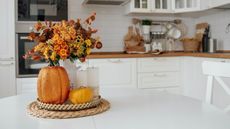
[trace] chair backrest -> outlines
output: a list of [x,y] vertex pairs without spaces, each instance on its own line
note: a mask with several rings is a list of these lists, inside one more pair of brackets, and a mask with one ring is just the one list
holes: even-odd
[[[220,62],[218,62],[204,61],[202,65],[203,73],[206,75],[208,75],[207,85],[206,92],[206,102],[210,104],[212,103],[213,86],[213,80],[215,79],[226,92],[229,96],[230,94],[230,87],[226,85],[226,83],[220,78],[223,77],[229,77],[230,79],[230,63]],[[226,112],[230,111],[230,105],[225,108],[225,110]]]

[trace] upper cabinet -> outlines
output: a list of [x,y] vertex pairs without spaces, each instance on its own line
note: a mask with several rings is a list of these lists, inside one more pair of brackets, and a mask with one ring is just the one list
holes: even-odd
[[171,0],[173,1],[172,5],[173,9],[176,13],[186,12],[199,11],[200,9],[200,0]]
[[151,5],[152,9],[150,10],[153,12],[168,13],[172,13],[171,0],[152,0]]
[[132,0],[126,5],[127,7],[127,13],[144,13],[151,12],[151,0]]
[[159,13],[171,13],[171,0],[132,0],[126,5],[127,11],[125,12],[130,13],[154,13],[152,12]]
[[[202,9],[201,6],[201,1],[203,2],[204,0],[132,0],[126,5],[128,9],[127,13],[180,13],[189,12],[198,11]],[[208,0],[205,2],[208,3]]]

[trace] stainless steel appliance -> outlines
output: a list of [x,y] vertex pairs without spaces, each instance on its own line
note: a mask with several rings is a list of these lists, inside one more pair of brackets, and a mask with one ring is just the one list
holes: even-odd
[[36,45],[36,43],[27,39],[28,33],[18,33],[17,36],[16,52],[17,64],[17,77],[32,77],[37,76],[38,73],[41,68],[49,65],[44,61],[46,60],[36,61],[29,59],[24,59],[23,57],[26,52],[31,49]]
[[17,0],[17,21],[41,21],[50,20],[54,21],[67,20],[68,18],[68,0]]
[[217,49],[217,39],[214,39],[210,38],[208,44],[208,52],[211,53],[215,53]]

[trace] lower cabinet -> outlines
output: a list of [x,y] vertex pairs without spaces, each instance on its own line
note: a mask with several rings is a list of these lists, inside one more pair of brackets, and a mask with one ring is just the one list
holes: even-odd
[[131,59],[117,59],[113,58],[115,59],[90,59],[89,61],[89,65],[92,66],[99,67],[99,73],[100,87],[136,87],[137,83],[136,76],[137,75],[136,68],[136,60],[135,58]]
[[37,78],[17,78],[17,94],[33,93],[36,93],[37,87]]
[[181,59],[176,57],[162,57],[158,58],[143,58],[137,59],[138,69],[138,88],[148,89],[149,88],[161,88],[165,89],[174,87],[178,87],[181,86]]
[[154,88],[171,87],[175,87],[180,86],[180,72],[154,72],[152,73],[138,73],[138,87],[141,88]]
[[[186,96],[191,97],[203,101],[205,100],[206,86],[207,77],[202,72],[202,61],[215,61],[230,62],[230,59],[205,58],[193,57],[159,57],[157,58],[125,58],[120,59],[116,58],[110,59],[90,59],[87,63],[91,66],[95,66],[99,67],[99,71],[100,87],[127,87],[138,88],[142,91],[146,93],[153,93],[157,91],[166,91],[171,93],[182,94]],[[0,92],[4,90],[5,86],[10,86],[8,92],[1,93],[1,97],[15,94],[14,85],[14,78],[12,78],[14,74],[14,65],[8,65],[0,64],[1,82],[5,82],[1,86]],[[36,93],[37,78],[17,78],[17,94],[32,93]],[[215,82],[214,84],[213,103],[218,106],[223,107],[230,102],[230,98],[220,86]],[[230,84],[230,78],[223,78],[229,86]]]
[[16,94],[15,79],[16,78],[15,71],[15,62],[13,61],[0,61],[0,83],[1,81],[0,88],[0,98],[2,97],[6,97],[11,96]]

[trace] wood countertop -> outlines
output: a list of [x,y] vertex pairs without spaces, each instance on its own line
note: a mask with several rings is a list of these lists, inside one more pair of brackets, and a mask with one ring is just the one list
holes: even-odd
[[230,59],[230,53],[225,52],[217,53],[203,53],[195,52],[197,53],[187,52],[166,52],[159,55],[149,54],[127,54],[123,52],[96,52],[98,53],[93,53],[86,58],[90,59],[94,59],[113,58],[138,58],[155,57],[172,57],[185,56],[198,57],[215,58],[219,58]]

